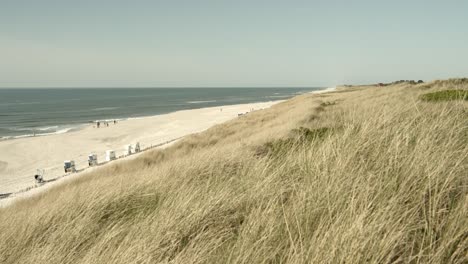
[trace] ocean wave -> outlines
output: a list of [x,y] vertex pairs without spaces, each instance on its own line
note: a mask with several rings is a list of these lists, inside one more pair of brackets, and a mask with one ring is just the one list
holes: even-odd
[[185,103],[192,104],[197,104],[206,103],[215,102],[218,100],[207,100],[203,101],[188,101]]
[[39,104],[42,102],[9,102],[5,103],[0,103],[0,106],[10,106],[14,105],[12,106],[19,105],[32,105]]
[[273,96],[268,96],[268,98],[287,98],[292,96],[290,95],[271,95]]
[[7,128],[3,128],[11,131],[33,131],[33,128],[23,127],[9,127]]
[[101,108],[95,108],[91,110],[93,111],[105,111],[118,109],[120,107],[103,107]]
[[49,130],[55,130],[59,127],[57,126],[50,126],[48,127],[41,127],[33,129],[32,130],[46,131]]
[[107,122],[111,123],[115,121],[122,121],[130,119],[131,118],[115,118],[111,119],[104,119],[96,120],[92,121],[92,123],[103,122]]
[[3,129],[13,131],[28,131],[32,132],[37,131],[45,131],[54,130],[54,131],[60,127],[57,126],[49,126],[45,127],[0,127]]
[[[32,137],[53,135],[62,134],[73,131],[75,131],[80,129],[85,125],[81,124],[83,125],[71,126],[63,126],[63,128],[59,129],[58,128],[60,127],[56,126],[51,127],[35,128],[26,128],[22,129],[22,130],[18,129],[15,131],[28,131],[33,132],[31,133],[19,135],[5,136],[0,137],[0,140],[5,140],[16,139]],[[39,133],[34,133],[36,131],[44,131],[51,130],[53,129],[55,130],[51,132]],[[9,129],[12,130],[14,129]]]

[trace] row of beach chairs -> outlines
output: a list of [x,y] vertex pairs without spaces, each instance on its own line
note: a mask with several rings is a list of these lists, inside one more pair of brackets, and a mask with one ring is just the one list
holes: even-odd
[[[139,142],[125,146],[124,151],[122,157],[128,156],[132,154],[139,153],[141,150]],[[76,166],[74,160],[64,160],[64,173],[73,173],[77,172]],[[92,153],[88,155],[88,163],[89,167],[95,166],[99,165],[98,161],[98,157],[96,153]],[[118,158],[115,150],[107,150],[106,153],[105,162],[109,162]],[[34,178],[38,184],[44,183],[43,174],[44,176],[44,170],[38,170]]]

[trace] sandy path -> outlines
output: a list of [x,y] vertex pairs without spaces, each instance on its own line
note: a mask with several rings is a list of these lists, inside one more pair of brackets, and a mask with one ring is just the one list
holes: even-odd
[[212,126],[237,117],[238,113],[247,112],[251,109],[267,108],[280,101],[257,103],[187,110],[156,116],[120,121],[115,125],[110,123],[109,127],[94,128],[90,126],[78,131],[62,134],[37,137],[24,138],[4,141],[0,141],[0,194],[16,192],[35,185],[33,176],[37,169],[45,169],[45,179],[53,179],[63,175],[63,160],[74,159],[78,170],[88,167],[87,158],[88,153],[97,153],[99,162],[105,161],[105,151],[109,149],[115,150],[118,156],[123,154],[124,145],[140,142],[142,149],[181,137],[190,134],[202,131]]

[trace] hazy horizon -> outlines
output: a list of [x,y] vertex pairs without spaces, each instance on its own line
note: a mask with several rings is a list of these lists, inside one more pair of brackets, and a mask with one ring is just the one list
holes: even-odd
[[424,81],[466,76],[468,72],[468,55],[467,2],[455,1],[403,1],[381,2],[365,0],[351,2],[341,1],[297,1],[262,3],[258,1],[215,2],[201,1],[194,2],[180,1],[133,1],[129,3],[122,1],[43,1],[21,0],[0,2],[0,88],[122,88],[135,87],[148,88],[231,87],[327,87],[343,84],[366,84],[407,79]]
[[122,86],[103,86],[97,87],[87,86],[89,87],[84,86],[80,87],[66,86],[63,87],[58,86],[54,87],[0,87],[0,89],[6,90],[11,89],[71,89],[215,89],[219,88],[224,89],[230,89],[234,88],[245,89],[263,89],[282,88],[286,89],[291,88],[291,89],[296,88],[331,88],[335,87],[321,86],[204,86],[206,87],[198,86],[175,86],[167,87],[159,86],[161,87],[151,86],[126,86],[128,87]]

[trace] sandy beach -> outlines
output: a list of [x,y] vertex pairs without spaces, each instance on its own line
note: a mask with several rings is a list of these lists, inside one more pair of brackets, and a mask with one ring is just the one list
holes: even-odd
[[239,113],[244,113],[254,109],[267,108],[280,101],[223,106],[180,111],[156,116],[125,120],[108,126],[103,126],[96,128],[91,125],[81,130],[62,134],[16,139],[12,140],[0,141],[0,194],[13,193],[35,186],[34,175],[37,169],[45,170],[44,179],[49,180],[64,176],[63,160],[74,160],[78,170],[88,167],[87,157],[91,153],[97,153],[99,163],[105,161],[105,150],[115,150],[118,157],[124,154],[124,145],[139,142],[142,149],[172,141],[187,135],[203,131],[212,126],[237,117]]

